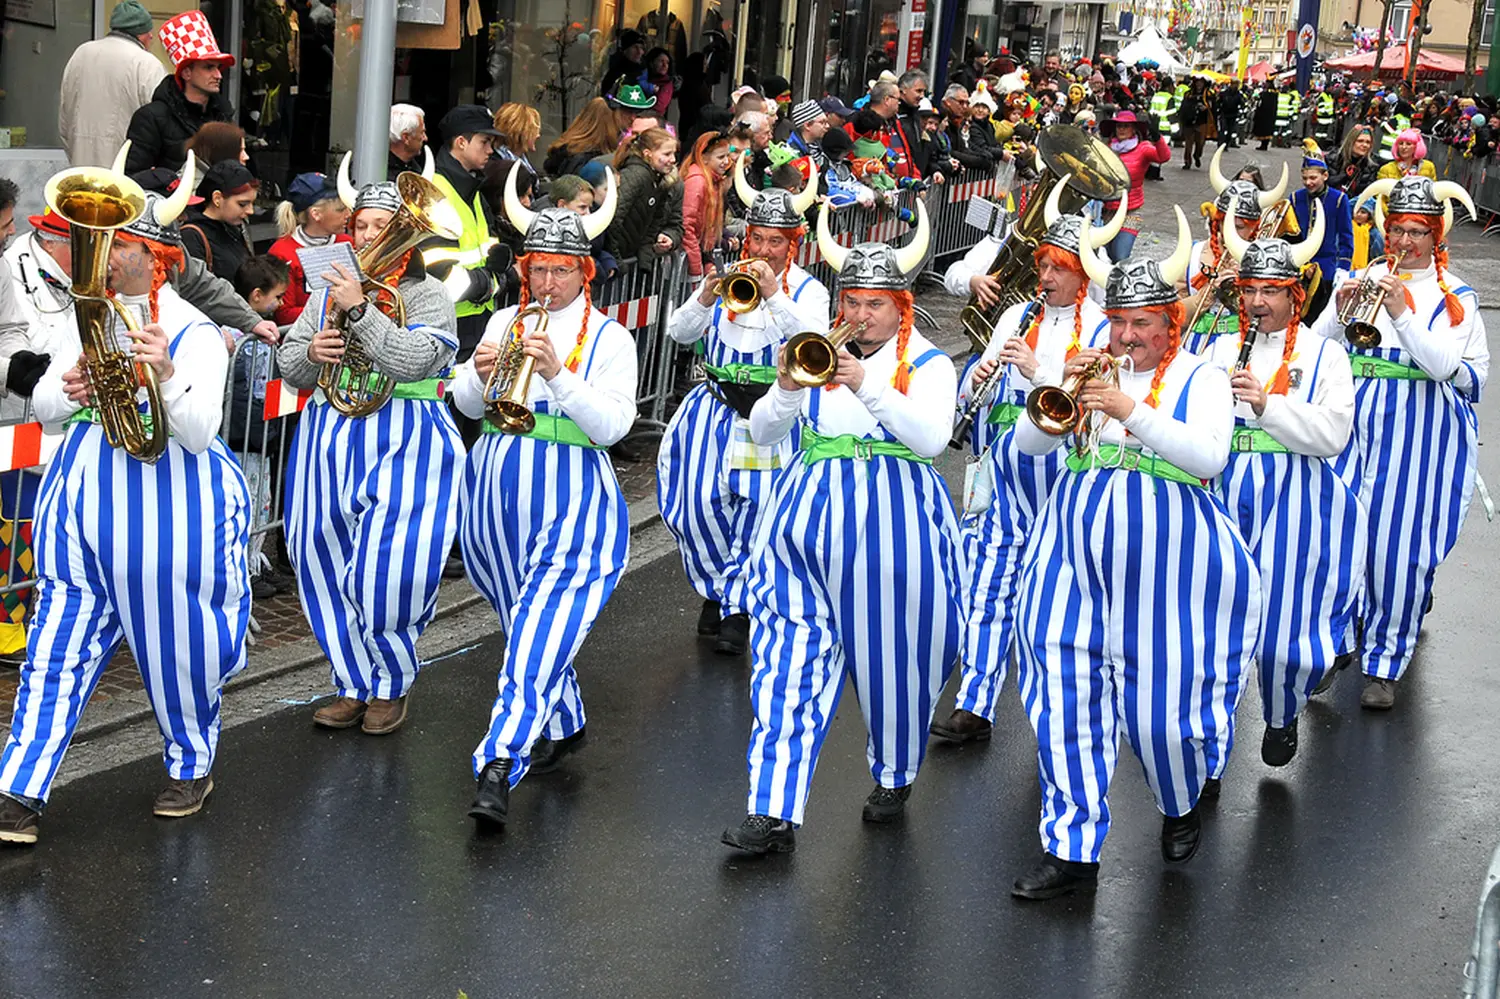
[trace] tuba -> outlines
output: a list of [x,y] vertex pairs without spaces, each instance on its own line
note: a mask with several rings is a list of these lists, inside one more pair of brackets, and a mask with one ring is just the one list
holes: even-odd
[[[165,452],[170,432],[155,368],[137,363],[114,332],[113,321],[116,317],[128,330],[139,330],[140,324],[125,305],[107,296],[108,262],[115,232],[137,220],[147,209],[144,189],[122,173],[130,142],[121,149],[112,168],[79,167],[60,172],[48,181],[44,195],[47,206],[69,224],[73,279],[71,294],[83,352],[83,368],[89,383],[95,411],[109,444],[144,462],[153,463]],[[181,213],[194,186],[195,161],[189,155],[178,190],[158,212],[158,220],[167,225]],[[138,404],[143,391],[145,408]]]
[[535,318],[535,332],[547,331],[551,296],[542,301],[530,304],[518,311],[510,326],[510,334],[484,387],[485,419],[500,432],[519,435],[531,432],[535,426],[535,416],[528,403],[531,380],[535,370],[535,359],[523,353],[521,343],[525,320]]
[[1108,146],[1075,126],[1060,124],[1041,129],[1036,147],[1044,171],[1026,206],[1007,233],[988,274],[1002,285],[998,303],[986,308],[973,295],[960,314],[960,321],[976,352],[982,352],[988,344],[1000,315],[1010,306],[1028,301],[1035,291],[1037,276],[1034,256],[1043,234],[1059,215],[1079,211],[1089,200],[1106,200],[1128,189],[1129,179],[1121,160]]
[[[390,279],[411,250],[430,237],[457,241],[460,227],[455,214],[439,187],[417,173],[402,172],[396,182],[402,205],[383,230],[356,255],[367,300],[401,326],[406,325],[406,309],[401,295]],[[379,410],[390,398],[396,385],[393,379],[379,370],[367,347],[350,328],[346,313],[339,311],[331,320],[331,327],[340,331],[345,340],[345,353],[340,361],[324,363],[317,382],[332,407],[347,417],[365,417]],[[352,154],[346,153],[339,170],[338,184],[341,197],[352,211],[356,199],[348,171]]]
[[1375,318],[1385,299],[1387,293],[1370,274],[1377,265],[1384,263],[1392,273],[1398,268],[1405,253],[1383,255],[1371,261],[1370,267],[1359,280],[1352,296],[1337,312],[1338,323],[1343,327],[1346,340],[1357,349],[1373,349],[1381,346],[1382,336],[1375,324]]
[[784,369],[791,379],[804,388],[822,387],[833,381],[838,369],[838,351],[864,330],[865,325],[846,322],[836,327],[826,336],[813,331],[798,332],[786,342]]

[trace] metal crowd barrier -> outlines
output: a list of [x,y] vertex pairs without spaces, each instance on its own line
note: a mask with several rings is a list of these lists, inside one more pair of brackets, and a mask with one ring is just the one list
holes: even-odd
[[0,420],[0,492],[4,497],[0,509],[0,556],[5,561],[0,575],[0,600],[5,605],[0,617],[5,623],[22,624],[29,612],[30,591],[35,585],[34,563],[29,556],[31,547],[30,528],[35,494],[45,465],[61,442],[61,434],[45,435],[41,423],[36,422],[28,398],[21,415]]
[[1463,996],[1478,999],[1497,999],[1500,995],[1500,849],[1497,849],[1492,859],[1480,897],[1473,945],[1470,958],[1464,969],[1464,985]]
[[225,388],[221,436],[234,455],[246,479],[251,500],[249,558],[252,578],[270,566],[263,549],[267,534],[283,526],[286,462],[293,419],[313,396],[310,390],[297,390],[280,380],[275,347],[247,334],[232,350]]

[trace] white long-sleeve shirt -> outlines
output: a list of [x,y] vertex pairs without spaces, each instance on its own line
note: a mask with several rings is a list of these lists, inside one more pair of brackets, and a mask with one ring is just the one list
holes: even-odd
[[[1399,349],[1407,359],[1436,381],[1453,381],[1457,388],[1472,399],[1477,399],[1488,377],[1489,353],[1484,325],[1480,317],[1477,295],[1459,278],[1450,271],[1444,273],[1450,289],[1461,299],[1465,313],[1463,321],[1455,326],[1450,322],[1444,303],[1444,295],[1437,281],[1435,267],[1430,265],[1421,271],[1400,272],[1416,306],[1415,310],[1408,309],[1393,321],[1383,306],[1377,310],[1374,323],[1382,334],[1381,350]],[[1314,325],[1315,332],[1341,344],[1346,343],[1343,325],[1337,321],[1337,297],[1336,293]],[[1385,264],[1378,264],[1377,276],[1385,274]],[[1353,279],[1357,280],[1369,272],[1368,267]]]
[[[538,375],[532,377],[526,403],[534,410],[539,401],[547,401],[547,411],[570,418],[596,445],[609,446],[624,438],[636,419],[637,361],[635,344],[625,328],[596,309],[588,310],[588,331],[577,373],[565,367],[585,318],[585,298],[581,293],[569,305],[549,313],[547,333],[562,367],[550,381]],[[457,368],[453,390],[454,401],[465,415],[478,420],[484,416],[484,385],[471,360]],[[518,309],[513,306],[497,311],[488,322],[481,343],[505,343]],[[530,329],[535,320],[527,320]]]
[[[1100,434],[1101,443],[1141,448],[1144,452],[1158,456],[1204,481],[1219,475],[1227,465],[1233,428],[1233,400],[1226,372],[1189,353],[1180,351],[1165,371],[1157,408],[1144,405],[1154,374],[1152,369],[1121,374],[1120,390],[1137,402],[1126,421],[1106,419]],[[1067,437],[1049,435],[1035,425],[1029,417],[1017,422],[1015,436],[1017,446],[1024,454],[1044,455],[1063,444]],[[1184,389],[1189,388],[1184,421],[1173,418]]]
[[974,276],[988,274],[1002,245],[1001,240],[993,235],[986,235],[959,260],[950,265],[944,274],[944,286],[950,295],[967,298],[971,293],[970,281]]
[[[1064,307],[1047,306],[1044,311],[1034,352],[1038,365],[1034,379],[1027,379],[1017,368],[1011,367],[1006,383],[1013,402],[1018,392],[1022,397],[1037,385],[1060,385],[1068,348],[1073,341],[1075,306],[1071,303]],[[1028,303],[1017,303],[1007,308],[1001,315],[981,360],[995,360],[1009,338],[1024,335],[1024,331],[1018,327]],[[1085,298],[1082,308],[1080,342],[1082,347],[1107,346],[1109,337],[1109,320],[1092,300]],[[960,408],[966,405],[973,387],[971,380],[966,379],[959,387],[958,403]]]
[[[794,262],[788,271],[786,283],[792,293],[780,291],[763,300],[760,307],[748,313],[737,314],[731,323],[726,312],[717,325],[716,334],[725,345],[739,353],[753,353],[781,343],[802,331],[827,333],[830,321],[830,297],[826,287]],[[668,322],[668,336],[685,346],[696,342],[707,334],[713,318],[714,305],[703,306],[695,293],[674,311]]]
[[[1286,395],[1269,395],[1262,416],[1256,417],[1250,403],[1240,402],[1235,405],[1235,415],[1253,426],[1259,426],[1294,453],[1325,458],[1337,457],[1347,445],[1353,426],[1355,398],[1352,374],[1347,353],[1330,340],[1300,331],[1289,366],[1289,385]],[[1282,362],[1287,333],[1283,330],[1261,331],[1252,348],[1248,370],[1265,386],[1274,378]],[[1212,344],[1206,359],[1230,372],[1238,360],[1240,344],[1237,336],[1220,336]]]
[[[229,362],[220,328],[182,298],[167,284],[158,291],[159,323],[167,335],[175,373],[159,386],[172,439],[191,453],[203,453],[219,434],[222,419],[224,391]],[[84,407],[68,398],[62,387],[63,375],[77,364],[82,353],[75,328],[73,349],[61,349],[54,353],[48,368],[33,392],[33,405],[36,418],[50,429],[59,426]],[[147,296],[118,296],[117,300],[138,316],[147,315]],[[115,335],[127,344],[123,327],[115,323]]]
[[[880,426],[919,456],[934,457],[943,452],[951,435],[957,376],[951,360],[943,352],[929,357],[913,370],[907,392],[903,395],[890,384],[898,365],[897,340],[894,336],[863,362],[865,375],[858,394],[841,385],[831,390],[815,389],[785,390],[777,383],[755,404],[750,417],[750,436],[760,445],[774,444],[786,438],[801,415],[822,436],[853,435],[859,437],[877,436]],[[934,349],[930,341],[914,330],[908,343],[907,358],[914,363]],[[813,412],[816,392],[816,417]]]

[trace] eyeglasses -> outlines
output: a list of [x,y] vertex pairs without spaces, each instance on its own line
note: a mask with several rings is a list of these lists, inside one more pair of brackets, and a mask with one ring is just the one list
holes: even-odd
[[1397,226],[1389,228],[1386,235],[1391,239],[1405,239],[1413,241],[1432,236],[1431,230],[1426,228],[1406,228]]

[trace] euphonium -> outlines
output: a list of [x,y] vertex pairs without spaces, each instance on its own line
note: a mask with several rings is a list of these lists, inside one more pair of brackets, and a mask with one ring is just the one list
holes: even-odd
[[[112,327],[115,315],[131,331],[141,328],[127,306],[106,295],[109,255],[115,231],[137,220],[147,207],[143,189],[117,171],[88,167],[66,170],[50,179],[45,190],[46,205],[70,225],[73,282],[71,292],[93,404],[109,444],[144,462],[155,462],[166,450],[169,427],[155,368],[136,362],[130,353],[122,349]],[[138,404],[138,394],[145,389],[145,411]]]
[[813,331],[803,331],[790,338],[786,343],[784,369],[800,387],[815,388],[829,384],[836,375],[838,364],[838,351],[854,337],[864,330],[866,324],[845,322],[836,327],[826,336]]
[[1352,296],[1337,312],[1337,319],[1344,327],[1345,339],[1357,349],[1369,349],[1378,348],[1382,341],[1381,333],[1375,325],[1376,316],[1386,297],[1385,290],[1370,274],[1378,264],[1385,263],[1391,272],[1398,268],[1406,253],[1384,254],[1371,261],[1370,267],[1360,279]]
[[[366,298],[400,326],[406,325],[406,306],[396,286],[387,282],[409,251],[431,236],[455,240],[460,236],[447,217],[445,196],[437,186],[414,172],[403,172],[396,181],[402,205],[383,230],[357,254]],[[395,381],[376,368],[376,362],[348,324],[347,314],[341,311],[331,319],[331,327],[343,333],[346,351],[340,361],[323,364],[318,383],[331,405],[344,416],[365,417],[381,409],[394,393]]]
[[758,308],[761,303],[761,292],[759,282],[749,271],[750,265],[756,261],[765,262],[767,258],[757,257],[738,260],[729,265],[721,276],[717,278],[719,296],[727,310],[736,313],[746,313]]
[[1119,361],[1110,360],[1096,360],[1077,373],[1065,377],[1059,386],[1038,386],[1029,393],[1026,400],[1026,410],[1033,423],[1044,432],[1054,436],[1061,436],[1079,429],[1085,415],[1077,399],[1086,383],[1095,378],[1104,378],[1118,384]]
[[502,432],[512,434],[527,434],[535,427],[535,416],[528,403],[530,384],[535,368],[535,359],[523,352],[521,344],[526,318],[535,318],[535,332],[543,333],[547,330],[551,296],[538,303],[533,303],[520,310],[512,321],[508,338],[485,385],[484,397],[486,421]]

